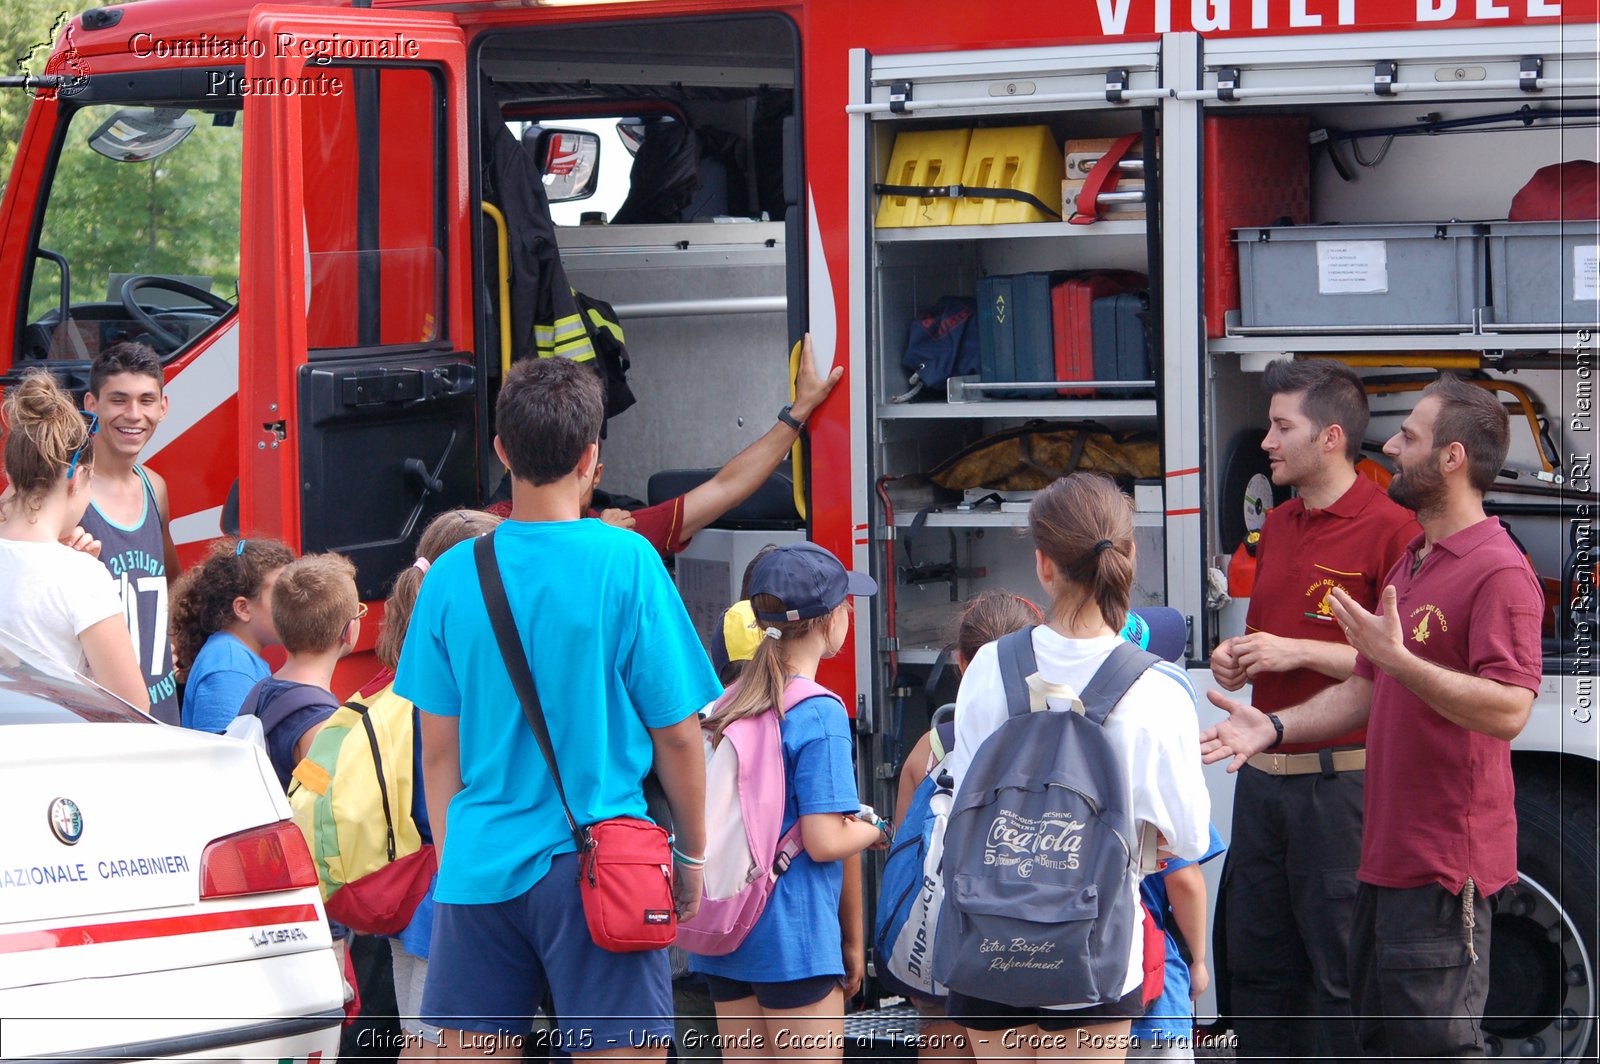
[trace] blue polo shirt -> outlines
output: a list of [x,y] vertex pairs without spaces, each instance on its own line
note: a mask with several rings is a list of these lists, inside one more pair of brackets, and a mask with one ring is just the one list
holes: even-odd
[[[499,568],[545,714],[569,803],[578,822],[587,824],[615,816],[647,816],[642,781],[652,766],[653,748],[647,729],[668,727],[691,717],[722,690],[659,556],[642,536],[592,519],[566,522],[504,522],[494,534]],[[575,849],[550,776],[515,692],[486,611],[469,540],[441,555],[424,579],[398,665],[394,689],[425,713],[458,717],[462,789],[449,804],[448,832],[437,883],[436,901],[454,904],[488,904],[516,898],[542,879],[555,855]]]

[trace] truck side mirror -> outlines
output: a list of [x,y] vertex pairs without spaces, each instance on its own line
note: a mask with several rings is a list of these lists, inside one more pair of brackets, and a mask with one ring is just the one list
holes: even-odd
[[589,198],[595,194],[599,176],[600,136],[592,131],[553,127],[539,127],[533,145],[533,157],[540,170],[548,199],[552,203],[568,202]]

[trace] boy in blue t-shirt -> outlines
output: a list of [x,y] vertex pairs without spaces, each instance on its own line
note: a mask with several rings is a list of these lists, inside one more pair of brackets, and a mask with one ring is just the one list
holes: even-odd
[[[1141,880],[1141,898],[1164,932],[1166,954],[1163,991],[1141,1019],[1133,1020],[1130,1032],[1134,1048],[1129,1058],[1193,1062],[1194,999],[1204,992],[1211,980],[1205,956],[1207,891],[1200,866],[1222,853],[1226,847],[1215,827],[1211,825],[1208,849],[1197,862],[1168,858],[1159,871]],[[1185,962],[1179,940],[1190,950],[1190,960]]]
[[[560,1020],[555,1043],[573,1053],[634,1048],[639,1058],[661,1058],[672,1035],[672,1006],[666,950],[616,954],[597,947],[587,932],[576,877],[577,857],[562,807],[501,655],[478,582],[471,541],[450,549],[433,563],[418,595],[398,664],[394,690],[418,707],[426,799],[439,859],[432,944],[420,1018],[443,1029],[444,1052],[514,1050],[531,1028],[530,1018],[548,989]],[[549,729],[568,804],[580,824],[647,813],[642,781],[653,765],[671,806],[679,864],[673,877],[680,917],[698,908],[705,842],[703,749],[697,711],[722,691],[656,551],[636,533],[583,518],[581,502],[594,476],[604,404],[599,379],[589,368],[563,358],[522,361],[508,374],[497,402],[495,448],[512,473],[511,518],[493,532],[496,559]]]

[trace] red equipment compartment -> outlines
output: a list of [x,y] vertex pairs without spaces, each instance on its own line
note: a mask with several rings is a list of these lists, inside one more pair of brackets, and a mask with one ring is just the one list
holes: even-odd
[[1284,221],[1302,225],[1310,223],[1310,171],[1309,120],[1302,116],[1210,116],[1204,119],[1203,207],[1206,333],[1211,339],[1225,335],[1226,312],[1240,308],[1240,273],[1238,252],[1231,239],[1236,228],[1272,225]]
[[[1132,271],[1110,270],[1085,273],[1064,278],[1052,287],[1051,295],[1056,381],[1092,381],[1097,379],[1092,307],[1096,299],[1130,292],[1147,286],[1146,276]],[[1062,388],[1057,390],[1061,396],[1092,397],[1098,393],[1093,389]]]

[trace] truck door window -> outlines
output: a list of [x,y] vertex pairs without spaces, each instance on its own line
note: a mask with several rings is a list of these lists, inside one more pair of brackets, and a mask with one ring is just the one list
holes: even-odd
[[143,341],[169,356],[208,330],[237,303],[242,122],[238,111],[96,103],[75,110],[59,142],[38,239],[31,253],[31,281],[27,289],[21,350],[23,359],[89,360],[106,346],[125,340]]
[[308,252],[307,344],[312,358],[348,356],[350,349],[427,344],[442,336],[444,273],[441,90],[432,71],[420,68],[332,67],[318,70],[343,91],[302,97],[305,224]]

